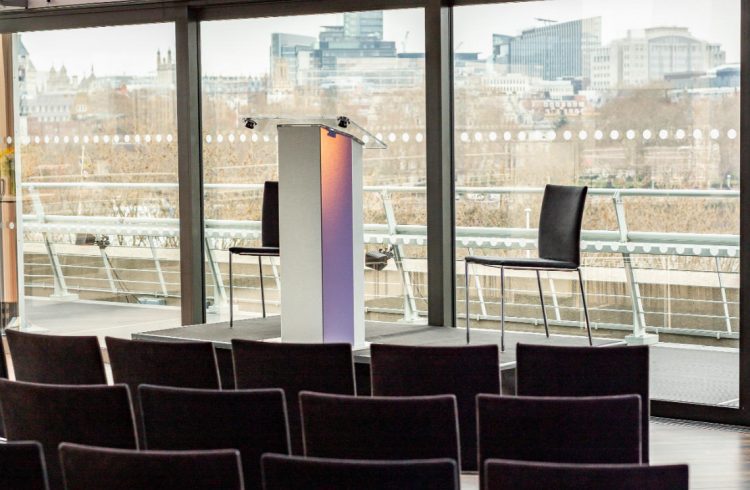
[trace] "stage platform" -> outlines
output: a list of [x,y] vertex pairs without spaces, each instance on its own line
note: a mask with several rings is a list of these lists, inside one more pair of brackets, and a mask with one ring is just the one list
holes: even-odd
[[[222,381],[229,384],[231,363],[226,358],[231,349],[231,339],[238,339],[264,341],[280,341],[281,331],[279,315],[265,318],[259,318],[238,320],[234,322],[234,328],[230,328],[228,322],[194,325],[133,334],[134,339],[161,341],[211,341],[219,350],[219,364],[223,365]],[[455,346],[466,345],[466,330],[462,328],[452,328],[394,323],[367,321],[365,325],[367,342],[374,343],[425,346]],[[515,352],[517,343],[524,343],[566,346],[587,346],[588,342],[586,336],[552,335],[548,339],[543,333],[515,332],[507,331],[505,337],[506,350],[500,354],[503,391],[510,393],[515,391]],[[368,348],[353,352],[357,376],[358,392],[369,391],[369,374],[370,352]],[[478,329],[471,329],[471,345],[500,344],[500,333],[494,330]],[[619,340],[593,338],[594,346],[622,344]]]

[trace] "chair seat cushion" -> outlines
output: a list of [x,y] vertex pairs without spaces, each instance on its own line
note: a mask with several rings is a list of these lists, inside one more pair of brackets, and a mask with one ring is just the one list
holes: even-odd
[[499,257],[495,256],[469,256],[465,258],[467,263],[472,263],[489,266],[502,266],[512,268],[550,269],[563,269],[574,270],[578,268],[578,265],[572,262],[538,258]]
[[280,249],[277,247],[231,247],[228,251],[232,254],[242,255],[259,256],[280,256]]

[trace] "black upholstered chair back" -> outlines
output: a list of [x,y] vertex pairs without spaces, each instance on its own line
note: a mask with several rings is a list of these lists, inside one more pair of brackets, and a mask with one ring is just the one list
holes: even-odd
[[33,441],[0,443],[0,488],[11,490],[48,490],[46,470],[41,443]]
[[32,440],[40,442],[43,447],[51,490],[63,489],[63,485],[58,454],[58,445],[62,442],[69,442],[119,448],[137,449],[137,442],[129,391],[127,385],[103,386],[52,385],[0,380],[0,407],[2,411],[8,440]]
[[263,490],[297,490],[303,488],[307,490],[334,490],[338,489],[379,490],[406,489],[413,490],[458,490],[458,475],[455,461],[447,459],[397,461],[360,461],[298,457],[269,454],[264,456],[262,460],[264,483]]
[[587,187],[566,186],[552,185],[548,184],[545,189],[539,221],[538,250],[540,258],[569,262],[578,266],[580,262],[580,244],[581,226],[587,191]]
[[139,389],[144,428],[145,448],[151,450],[200,450],[234,448],[241,452],[245,489],[261,489],[260,457],[265,453],[289,454],[289,439],[283,390],[278,389],[225,391],[159,387],[142,384]]
[[[4,342],[0,334],[0,379],[8,379],[9,375],[8,371],[7,360],[5,354]],[[0,422],[0,435],[2,430],[1,426],[2,424]],[[6,332],[9,330],[4,330],[2,331]]]
[[[612,463],[641,463],[640,400],[639,395],[625,395],[608,397],[523,397],[478,395],[478,443],[479,467],[483,468],[485,459],[502,459],[543,462],[607,464]],[[484,487],[480,471],[480,489]]]
[[280,388],[284,390],[287,402],[288,417],[293,454],[302,454],[302,439],[298,395],[303,390],[323,393],[355,395],[354,369],[350,344],[341,343],[315,344],[280,343],[247,341],[232,339],[236,387],[242,389]]
[[594,490],[688,490],[688,465],[672,465],[654,466],[631,464],[612,464],[592,465],[527,462],[500,460],[488,460],[485,466],[486,490],[536,490],[540,488],[547,488],[559,490],[577,490],[581,489]]
[[13,365],[16,380],[39,383],[54,384],[82,385],[107,384],[107,382],[100,345],[96,336],[69,336],[45,335],[8,330],[6,334]]
[[444,347],[425,347],[372,344],[371,349],[371,368],[372,394],[376,396],[415,396],[451,394],[456,396],[461,440],[462,471],[477,471],[476,414],[476,396],[481,393],[500,395],[499,348],[495,345]]
[[392,460],[448,458],[460,463],[457,414],[455,397],[451,395],[416,397],[358,397],[302,392],[300,396],[303,428],[305,456],[328,458],[367,460]]
[[525,396],[598,396],[636,394],[641,396],[642,462],[649,463],[649,346],[615,346],[603,348],[551,346],[517,344],[517,394]]
[[279,247],[279,205],[278,182],[274,181],[265,181],[264,188],[262,214],[262,247]]
[[60,452],[67,490],[211,490],[215,489],[228,490],[243,490],[242,477],[240,470],[240,459],[238,451],[231,449],[204,451],[137,451],[84,446],[73,444],[61,444]]

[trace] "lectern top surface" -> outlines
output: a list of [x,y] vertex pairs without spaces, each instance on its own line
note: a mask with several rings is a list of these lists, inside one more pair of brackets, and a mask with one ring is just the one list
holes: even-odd
[[247,116],[242,118],[243,123],[245,127],[251,130],[262,133],[267,133],[275,131],[278,127],[301,126],[310,126],[321,127],[333,132],[351,137],[368,149],[387,149],[387,145],[379,138],[355,122],[345,116],[331,117],[327,116],[317,117],[259,116]]

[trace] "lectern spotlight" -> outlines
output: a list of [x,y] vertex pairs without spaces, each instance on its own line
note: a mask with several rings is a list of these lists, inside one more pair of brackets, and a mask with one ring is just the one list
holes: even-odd
[[306,119],[278,118],[244,118],[245,126],[259,131],[278,130],[279,200],[279,241],[282,264],[283,282],[281,294],[281,342],[348,342],[356,349],[365,347],[364,314],[364,259],[362,181],[362,153],[366,143],[372,148],[385,148],[384,144],[348,118],[341,116],[337,118]]

